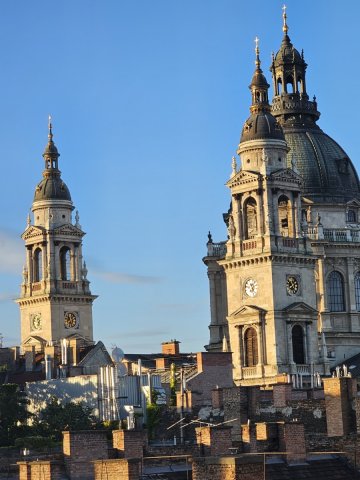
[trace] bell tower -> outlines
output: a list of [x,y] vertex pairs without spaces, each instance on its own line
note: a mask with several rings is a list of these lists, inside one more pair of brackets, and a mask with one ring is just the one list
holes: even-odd
[[233,158],[231,175],[227,185],[231,193],[231,207],[224,217],[227,228],[227,241],[216,245],[209,236],[208,255],[203,259],[207,266],[210,283],[211,315],[209,350],[230,350],[233,355],[233,378],[237,385],[272,383],[278,373],[296,374],[299,368],[310,372],[310,368],[325,371],[319,356],[317,325],[317,307],[315,289],[315,259],[311,257],[301,230],[301,200],[302,180],[294,163],[287,167],[288,146],[281,126],[272,114],[268,99],[268,83],[261,69],[258,41],[256,38],[255,59],[255,69],[250,86],[251,96],[250,115],[244,124],[237,152],[240,158],[240,169]]
[[42,179],[36,187],[32,206],[33,222],[28,214],[26,230],[22,235],[26,250],[26,260],[23,270],[23,278],[20,297],[15,301],[19,304],[21,317],[21,344],[23,348],[31,347],[42,350],[46,344],[54,345],[59,344],[61,339],[73,336],[80,336],[85,342],[93,343],[92,304],[96,296],[91,295],[86,266],[82,253],[82,240],[85,234],[79,223],[79,213],[75,213],[75,223],[72,219],[73,204],[69,190],[63,181],[58,166],[59,154],[53,140],[51,118],[49,118],[48,142],[43,155],[45,166]]

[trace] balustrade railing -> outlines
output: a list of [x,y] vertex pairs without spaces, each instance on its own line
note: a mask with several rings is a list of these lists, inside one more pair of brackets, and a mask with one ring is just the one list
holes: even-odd
[[66,281],[68,282],[62,282],[62,288],[65,289],[76,289],[76,283],[74,282],[70,282]]
[[226,242],[225,241],[221,242],[213,243],[215,242],[209,242],[207,245],[208,253],[207,251],[208,256],[220,257],[224,257],[226,254]]

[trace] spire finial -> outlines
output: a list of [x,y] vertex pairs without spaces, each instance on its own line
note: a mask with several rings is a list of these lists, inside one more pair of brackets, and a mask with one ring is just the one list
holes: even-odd
[[49,113],[48,120],[48,128],[49,132],[48,135],[49,141],[52,141],[53,136],[52,131],[52,117]]
[[255,40],[255,52],[256,56],[255,63],[257,69],[260,68],[260,64],[259,51],[259,39],[256,35],[254,42]]
[[282,28],[285,35],[287,35],[288,31],[288,26],[286,21],[287,19],[286,9],[287,9],[286,5],[284,4],[282,8],[283,12],[283,28]]

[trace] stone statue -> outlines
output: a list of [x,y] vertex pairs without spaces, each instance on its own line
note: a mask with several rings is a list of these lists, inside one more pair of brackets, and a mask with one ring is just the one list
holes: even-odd
[[311,207],[310,205],[307,209],[306,214],[306,219],[308,224],[311,223],[312,223],[312,216]]
[[233,156],[232,159],[232,169],[231,178],[235,176],[237,172],[237,165],[235,156]]
[[213,241],[212,236],[210,230],[208,233],[208,243],[213,243]]
[[82,274],[83,280],[87,280],[87,276],[88,272],[86,265],[86,264],[85,260],[83,263]]
[[234,222],[233,217],[230,213],[228,220],[228,231],[229,239],[232,240],[234,239],[236,231]]

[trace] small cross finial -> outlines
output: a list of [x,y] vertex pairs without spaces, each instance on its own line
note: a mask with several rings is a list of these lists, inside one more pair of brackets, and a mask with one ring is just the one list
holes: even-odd
[[286,23],[287,17],[287,16],[286,12],[287,8],[285,4],[284,4],[282,8],[283,12],[283,31],[285,35],[287,34],[288,30],[287,21]]

